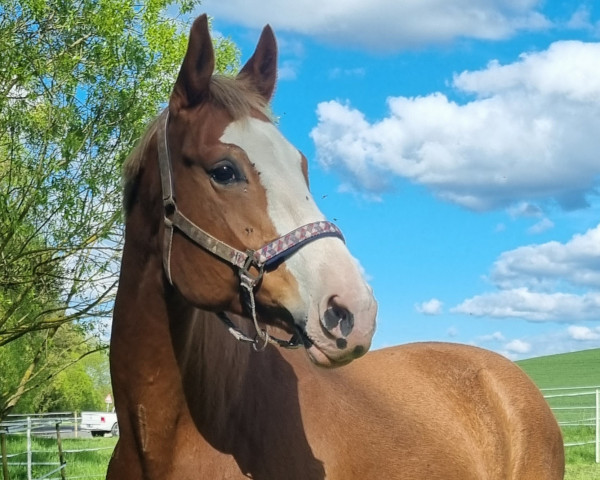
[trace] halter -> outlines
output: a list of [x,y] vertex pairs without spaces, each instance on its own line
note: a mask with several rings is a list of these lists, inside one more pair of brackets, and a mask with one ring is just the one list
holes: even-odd
[[[313,222],[302,226],[268,243],[256,250],[249,249],[243,252],[217,239],[199,227],[184,215],[177,207],[174,191],[173,176],[167,134],[169,112],[167,107],[160,115],[157,128],[158,144],[158,160],[160,173],[164,214],[163,267],[169,283],[173,286],[171,271],[171,255],[174,230],[177,229],[196,244],[236,268],[240,279],[240,286],[248,295],[248,307],[252,316],[257,335],[254,339],[248,337],[235,326],[223,311],[217,314],[226,325],[230,333],[238,340],[252,344],[256,350],[263,350],[269,342],[283,347],[296,348],[302,343],[297,334],[287,341],[274,338],[258,325],[255,306],[254,289],[260,281],[265,270],[276,266],[297,250],[317,238],[333,236],[344,240],[343,234],[337,226],[327,221]],[[258,338],[263,341],[259,346]]]

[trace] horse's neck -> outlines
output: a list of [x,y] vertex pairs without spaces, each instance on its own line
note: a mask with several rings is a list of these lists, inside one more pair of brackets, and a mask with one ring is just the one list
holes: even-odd
[[[263,352],[255,352],[250,345],[236,341],[227,331],[215,315],[207,312],[196,311],[186,319],[187,325],[182,323],[172,328],[175,348],[179,351],[178,356],[189,411],[203,437],[217,449],[232,454],[243,473],[253,473],[256,477],[302,479],[323,478],[321,463],[314,457],[306,439],[298,391],[298,363],[306,365],[307,360],[303,351],[291,352],[284,357],[280,349],[271,345]],[[238,326],[250,326],[250,320],[238,318]],[[284,457],[286,462],[274,464],[271,459]],[[265,452],[269,452],[272,458],[265,458]],[[298,473],[290,474],[289,470]]]
[[[199,427],[217,442],[223,442],[231,436],[225,430],[237,428],[232,422],[246,421],[243,414],[246,408],[259,399],[253,395],[253,385],[259,381],[254,377],[268,375],[262,365],[265,355],[257,355],[251,362],[252,349],[249,345],[239,343],[231,336],[215,314],[194,308],[166,283],[160,258],[137,245],[135,238],[124,248],[122,273],[113,322],[112,359],[116,400],[136,404],[128,406],[135,409],[141,404],[145,410],[164,407],[158,400],[172,404],[181,404],[181,408],[189,410]],[[240,319],[240,325],[245,326],[248,319]]]
[[171,331],[174,351],[177,358],[187,404],[191,414],[201,431],[212,442],[219,443],[227,450],[230,431],[234,431],[240,426],[235,423],[246,421],[242,414],[246,406],[257,399],[252,396],[251,385],[258,372],[251,369],[251,359],[252,351],[250,346],[237,342],[230,334],[215,314],[184,306],[179,315],[176,310],[171,310]]
[[[141,246],[157,233],[148,231],[129,238],[124,250],[122,271],[115,309],[111,347],[111,370],[120,423],[124,419],[123,430],[130,429],[144,450],[164,449],[167,444],[173,445],[181,421],[192,421],[204,439],[217,449],[232,454],[243,472],[259,472],[274,468],[262,459],[261,452],[269,450],[277,456],[277,451],[286,452],[288,466],[300,472],[296,478],[322,478],[306,472],[322,472],[322,466],[313,456],[303,429],[296,370],[288,361],[293,356],[295,363],[306,367],[306,356],[300,351],[287,354],[285,359],[277,348],[270,346],[263,352],[256,352],[248,345],[236,341],[213,313],[196,310],[167,284],[162,265],[159,242],[150,240],[155,245],[153,252]],[[251,322],[247,319],[238,318],[238,325],[248,327]],[[271,472],[273,478],[286,478],[286,472]]]
[[[157,251],[151,251],[136,238],[129,238],[124,249],[119,289],[115,305],[112,342],[113,366],[117,376],[122,371],[137,371],[137,379],[128,378],[127,382],[149,383],[154,387],[162,381],[169,383],[179,382],[181,391],[186,379],[193,380],[195,384],[206,384],[209,390],[221,388],[226,389],[240,379],[240,372],[248,362],[244,358],[250,354],[249,348],[241,348],[214,314],[201,311],[191,306],[168,282],[163,272],[162,261]],[[125,365],[116,365],[122,357]],[[213,392],[217,395],[225,392]],[[125,387],[132,387],[131,383]]]

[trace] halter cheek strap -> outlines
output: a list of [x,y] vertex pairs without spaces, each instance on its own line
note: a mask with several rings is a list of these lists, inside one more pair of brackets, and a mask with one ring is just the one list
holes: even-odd
[[[243,252],[217,239],[202,229],[180,212],[176,203],[174,192],[172,167],[167,135],[169,112],[167,107],[159,117],[157,130],[158,144],[158,160],[160,173],[164,214],[163,260],[164,271],[170,284],[173,285],[171,270],[171,256],[173,235],[175,228],[202,248],[237,268],[241,287],[249,296],[249,306],[257,333],[264,340],[263,349],[271,339],[281,346],[286,343],[290,346],[297,346],[298,342],[286,342],[270,338],[267,332],[259,327],[255,312],[254,289],[261,279],[265,269],[273,268],[307,243],[322,237],[331,236],[344,240],[343,234],[337,226],[327,221],[317,221],[302,226],[268,243],[257,250],[248,250]],[[231,333],[240,340],[252,341],[256,349],[257,341],[248,338],[229,321],[227,325],[230,330],[235,329],[238,333]],[[218,314],[222,319],[223,314]]]
[[165,231],[163,243],[163,264],[165,272],[170,284],[173,284],[170,265],[173,234],[175,227],[197,244],[223,260],[240,268],[244,267],[248,255],[218,240],[200,228],[178,210],[175,199],[173,183],[172,165],[170,157],[170,151],[168,146],[167,129],[169,114],[167,107],[162,113],[158,121],[158,159],[161,181]]

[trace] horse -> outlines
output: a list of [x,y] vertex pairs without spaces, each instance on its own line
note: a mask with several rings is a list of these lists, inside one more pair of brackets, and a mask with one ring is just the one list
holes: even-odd
[[516,365],[499,355],[471,346],[435,342],[411,344],[368,352],[375,327],[377,303],[338,227],[324,219],[309,192],[307,160],[275,127],[269,107],[277,76],[277,48],[272,28],[265,26],[253,54],[235,78],[214,75],[214,53],[205,14],[193,22],[186,54],[166,108],[152,123],[124,165],[125,240],[111,335],[110,364],[120,435],[107,471],[107,480],[234,479],[286,480],[419,479],[559,480],[564,476],[563,442],[558,425],[538,389]]

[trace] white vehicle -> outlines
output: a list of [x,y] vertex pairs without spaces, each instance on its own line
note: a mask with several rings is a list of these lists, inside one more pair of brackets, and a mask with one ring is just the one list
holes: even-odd
[[112,412],[81,412],[81,430],[90,431],[93,437],[103,436],[107,433],[111,433],[114,437],[119,435],[119,430],[116,413]]

